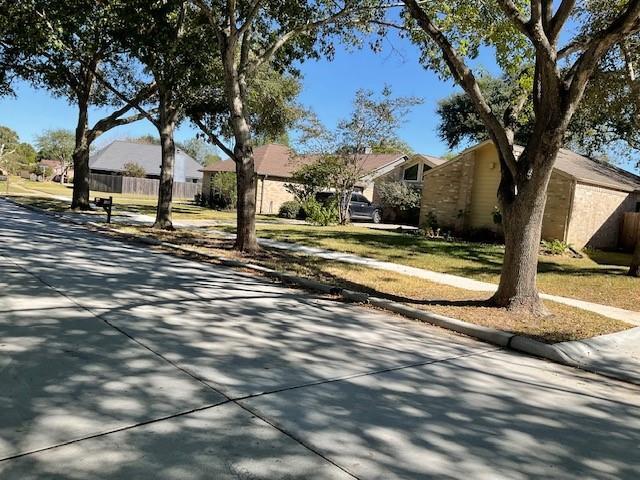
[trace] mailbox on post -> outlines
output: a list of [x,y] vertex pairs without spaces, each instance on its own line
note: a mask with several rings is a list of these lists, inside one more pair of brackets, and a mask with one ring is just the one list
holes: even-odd
[[113,200],[111,196],[107,198],[95,197],[94,202],[97,207],[101,207],[106,211],[107,215],[107,223],[110,223],[111,219]]

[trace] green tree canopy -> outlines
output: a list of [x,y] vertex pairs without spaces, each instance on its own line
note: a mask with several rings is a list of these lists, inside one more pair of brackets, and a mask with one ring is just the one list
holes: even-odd
[[44,132],[36,138],[36,144],[38,151],[37,155],[39,159],[44,159],[57,160],[66,164],[70,164],[75,147],[75,134],[70,130],[58,129],[48,130]]
[[29,143],[21,142],[17,133],[8,127],[4,126],[0,126],[0,146],[2,149],[2,160],[3,168],[8,170],[12,173],[17,173],[21,170],[31,170],[37,161],[35,149]]

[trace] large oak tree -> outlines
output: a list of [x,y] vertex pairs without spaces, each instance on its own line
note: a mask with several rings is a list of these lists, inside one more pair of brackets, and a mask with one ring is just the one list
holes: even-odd
[[217,40],[217,50],[222,66],[224,97],[234,144],[232,149],[223,147],[223,142],[212,138],[236,163],[238,199],[236,249],[246,252],[252,252],[258,249],[255,227],[256,197],[257,184],[253,157],[254,135],[249,104],[251,95],[252,79],[266,66],[277,71],[288,71],[295,74],[294,62],[319,55],[332,53],[331,35],[350,34],[350,28],[364,17],[376,14],[376,10],[370,7],[377,2],[357,0],[322,0],[308,1],[286,0],[192,0],[207,18],[211,36]]
[[[37,87],[46,88],[55,95],[66,99],[77,108],[77,122],[75,132],[75,146],[73,154],[74,180],[72,208],[89,209],[89,156],[92,143],[101,135],[110,129],[136,121],[144,117],[138,112],[132,113],[133,105],[130,100],[139,102],[151,96],[155,88],[140,83],[110,32],[109,26],[116,21],[114,8],[107,3],[88,0],[76,0],[70,9],[69,2],[61,0],[26,0],[18,2],[1,2],[0,7],[0,66],[3,71],[2,78],[15,80],[15,76],[25,79]],[[90,125],[89,107],[113,107],[113,110]],[[105,89],[106,81],[117,83],[118,89]]]
[[[473,2],[462,0],[434,1],[404,0],[406,27],[410,32],[413,40],[422,47],[424,62],[457,82],[469,96],[498,151],[501,173],[498,196],[504,221],[505,251],[500,282],[492,301],[494,305],[541,315],[546,313],[536,287],[538,250],[547,188],[557,154],[563,143],[566,131],[581,101],[588,83],[602,59],[612,47],[640,29],[640,0],[616,2],[615,12],[597,28],[571,38],[565,27],[569,19],[580,24],[590,21],[590,17],[577,8],[575,0],[552,1],[548,0],[480,0]],[[482,46],[490,46],[495,50],[497,63],[521,88],[501,117],[488,101],[469,60],[477,56]],[[533,128],[519,157],[514,154],[514,128],[521,110],[528,100],[532,102],[534,119]]]

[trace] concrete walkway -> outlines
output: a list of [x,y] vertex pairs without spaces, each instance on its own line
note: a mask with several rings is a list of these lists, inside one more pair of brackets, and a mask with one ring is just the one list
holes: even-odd
[[518,479],[635,479],[640,468],[640,388],[502,350],[433,327],[319,298],[232,269],[194,262],[121,243],[0,200],[0,447],[0,479],[156,479],[420,479],[431,478]]
[[[467,290],[482,292],[495,292],[498,287],[494,284],[475,280],[464,277],[378,260],[347,253],[334,251],[292,243],[276,241],[269,239],[259,239],[260,244],[267,247],[285,250],[325,259],[360,265],[381,270],[389,271]],[[640,326],[640,312],[632,311],[566,297],[542,293],[541,296],[545,299],[593,312],[611,318],[623,321],[636,326]],[[214,234],[228,238],[235,238],[235,235],[227,234],[223,232],[213,230]]]

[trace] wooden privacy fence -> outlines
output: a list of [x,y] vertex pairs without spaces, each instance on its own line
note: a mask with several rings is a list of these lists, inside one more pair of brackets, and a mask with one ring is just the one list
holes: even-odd
[[640,212],[626,212],[624,215],[620,242],[622,247],[626,249],[633,249],[638,241],[640,241]]
[[[154,179],[120,176],[118,175],[90,174],[90,189],[95,191],[145,196],[157,196],[159,188],[159,180]],[[188,182],[174,182],[173,189],[173,198],[192,199],[201,191],[201,184]]]

